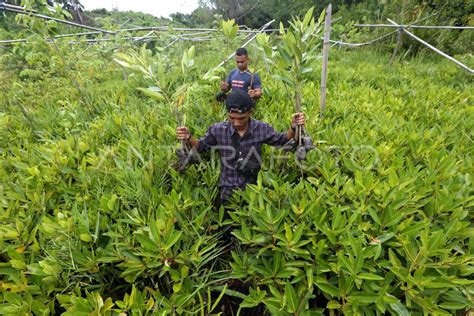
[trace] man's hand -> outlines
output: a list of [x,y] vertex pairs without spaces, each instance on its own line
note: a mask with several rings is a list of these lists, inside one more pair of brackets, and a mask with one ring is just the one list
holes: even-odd
[[227,82],[225,81],[221,81],[220,85],[220,89],[224,92],[227,92],[229,89],[230,88]]
[[300,112],[296,113],[295,112],[292,116],[292,121],[291,126],[294,130],[295,129],[297,125],[303,125],[305,124],[305,120],[304,113]]
[[305,118],[303,113],[301,112],[297,112],[299,113],[294,113],[292,116],[291,125],[292,126],[288,129],[287,134],[288,139],[292,139],[295,138],[296,130],[297,126],[303,126],[305,123]]
[[188,141],[191,137],[191,134],[187,127],[177,127],[176,130],[176,136],[178,140],[184,140]]
[[252,89],[249,86],[248,92],[249,96],[254,99],[259,98],[261,95],[261,90],[260,88]]

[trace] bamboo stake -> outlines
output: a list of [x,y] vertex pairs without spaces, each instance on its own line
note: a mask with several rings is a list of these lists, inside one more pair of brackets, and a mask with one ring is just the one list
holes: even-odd
[[323,117],[326,106],[326,90],[327,72],[330,40],[331,22],[332,6],[333,5],[329,4],[326,10],[325,25],[325,29],[323,47],[323,62],[321,80],[321,103],[320,107],[321,107],[320,117]]
[[375,39],[371,40],[367,42],[361,43],[350,43],[339,41],[333,40],[329,40],[330,43],[334,43],[334,44],[347,46],[352,47],[357,47],[369,45],[375,42],[385,38],[399,31],[397,30],[398,31],[393,31]]
[[[134,31],[153,30],[161,30],[165,31],[170,30],[170,26],[158,26],[156,27],[140,27],[124,29],[120,30],[121,31]],[[177,31],[203,31],[216,32],[220,31],[219,29],[211,28],[171,28],[172,30]],[[264,30],[243,30],[239,29],[238,32],[247,33],[259,33],[263,31]],[[265,32],[269,32],[278,31],[278,29],[266,29]]]
[[402,44],[402,39],[404,30],[403,29],[399,29],[398,32],[397,42],[396,47],[395,47],[390,60],[389,64],[392,65],[393,62],[397,53],[400,48]]
[[0,41],[0,43],[7,44],[22,42],[27,42],[27,40],[25,39],[17,39],[15,40],[4,40]]
[[114,34],[115,32],[102,29],[88,26],[64,20],[40,14],[35,13],[28,11],[26,11],[23,9],[12,8],[12,6],[5,6],[5,10],[13,12],[22,14],[29,15],[40,18],[54,21],[69,25],[97,31],[104,32],[102,33]]
[[180,39],[181,38],[177,38],[171,42],[164,47],[166,49],[173,45],[175,43],[179,41]]
[[[3,2],[1,3],[0,4],[0,8],[2,9],[9,8],[21,10],[26,10],[26,8],[22,6],[18,6],[10,4]],[[33,9],[28,10],[32,12],[34,13],[37,13],[37,11]]]
[[395,28],[399,27],[404,28],[409,28],[430,29],[442,29],[457,30],[455,29],[464,30],[470,30],[474,29],[474,27],[472,26],[429,26],[409,25],[404,25],[402,24],[398,26],[390,24],[354,24],[354,26],[359,27],[376,27]]
[[[453,62],[462,68],[466,70],[471,74],[473,74],[474,70],[465,65],[452,57],[433,46],[427,42],[418,37],[406,30],[404,32],[411,37],[416,40],[423,44],[440,55],[444,57]],[[400,25],[395,24],[397,23],[391,20],[392,19],[387,19],[389,22],[395,25],[400,26]]]
[[[142,28],[124,29],[120,29],[116,31],[106,31],[110,34],[115,34],[117,35],[121,32],[144,31],[146,30],[159,31],[165,31],[169,30],[169,27],[144,27]],[[211,32],[218,31],[217,29],[186,29],[182,28],[181,30],[187,30],[191,33],[186,33],[178,35],[183,39],[186,40],[188,36],[200,34],[207,34]],[[69,37],[95,35],[103,33],[95,30],[95,32],[86,32],[66,34],[58,35],[44,40],[49,41],[58,38]],[[20,42],[27,42],[27,39],[17,39],[13,40],[0,40],[0,43],[7,44],[15,43]],[[265,29],[266,30],[260,30],[249,32],[244,30],[238,32],[246,32],[250,36],[255,33],[264,32],[269,31]],[[103,40],[105,39],[99,39],[95,40],[90,38],[87,42],[111,41],[111,39]],[[200,38],[188,39],[197,41],[210,39],[212,37],[202,37]],[[136,40],[137,37],[126,36],[125,39],[131,39]],[[77,42],[71,42],[72,45]],[[198,30],[200,32],[194,32]],[[31,41],[27,43],[32,43]]]

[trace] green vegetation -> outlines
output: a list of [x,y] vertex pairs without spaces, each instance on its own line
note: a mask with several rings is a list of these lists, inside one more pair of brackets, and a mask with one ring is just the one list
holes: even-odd
[[[288,1],[266,0],[251,0],[247,1],[235,0],[201,0],[202,7],[209,9],[211,13],[217,13],[228,19],[234,19],[240,24],[244,24],[252,28],[257,28],[268,21],[275,19],[278,26],[281,21],[286,28],[293,16],[303,16],[311,7],[315,6],[314,12],[316,17],[331,3],[333,7],[333,19],[339,19],[333,32],[336,39],[342,39],[349,34],[352,41],[360,40],[367,41],[388,33],[394,29],[372,28],[355,28],[351,26],[356,23],[387,24],[387,17],[399,23],[407,24],[419,21],[416,25],[437,25],[474,26],[474,2],[467,0],[453,0],[449,1],[437,0],[391,0],[342,0],[322,1],[298,0]],[[417,35],[442,50],[450,54],[470,54],[474,49],[474,32],[470,30],[454,30],[418,29],[413,31]],[[415,55],[427,49],[418,43],[411,40],[405,40],[403,46],[407,54]],[[394,36],[383,41],[381,47],[390,50],[396,41],[396,34]],[[359,38],[353,38],[356,33]],[[190,20],[194,15],[189,15]]]
[[[472,77],[445,60],[423,56],[389,66],[389,54],[366,50],[349,51],[332,49],[330,57],[327,110],[323,119],[319,119],[319,91],[320,61],[307,53],[318,55],[317,24],[308,16],[293,21],[294,28],[285,32],[285,36],[262,36],[249,47],[254,67],[261,75],[265,93],[257,105],[256,117],[286,131],[296,102],[300,100],[308,122],[306,127],[317,146],[302,163],[292,154],[266,148],[258,183],[235,195],[231,205],[230,219],[224,220],[223,209],[216,211],[212,205],[217,194],[218,162],[210,156],[181,174],[176,171],[175,104],[182,97],[186,124],[194,129],[194,135],[203,135],[208,126],[224,118],[222,106],[213,99],[222,69],[213,68],[244,40],[225,23],[220,25],[227,30],[208,42],[197,43],[192,47],[183,41],[166,48],[170,38],[161,38],[154,47],[134,46],[120,39],[91,45],[82,43],[72,46],[67,40],[50,42],[41,38],[56,25],[28,25],[36,28],[30,38],[35,44],[19,44],[1,49],[0,62],[0,203],[0,315],[108,315],[123,313],[136,315],[219,314],[232,297],[240,301],[240,312],[256,307],[274,315],[363,314],[429,315],[460,314],[474,307],[473,255],[473,148]],[[220,241],[225,225],[231,225],[239,246],[227,253]],[[236,290],[236,279],[249,286],[248,292]],[[472,56],[466,55],[465,60],[472,65]]]

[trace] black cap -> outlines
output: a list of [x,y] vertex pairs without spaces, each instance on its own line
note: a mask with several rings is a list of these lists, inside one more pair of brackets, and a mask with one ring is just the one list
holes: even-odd
[[233,91],[227,96],[226,101],[226,107],[228,112],[232,112],[243,113],[248,112],[254,105],[255,104],[251,97],[246,93],[242,91]]

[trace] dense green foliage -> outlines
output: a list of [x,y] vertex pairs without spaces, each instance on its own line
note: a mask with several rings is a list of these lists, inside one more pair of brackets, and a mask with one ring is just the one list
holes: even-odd
[[[352,23],[387,24],[387,17],[405,25],[419,20],[418,25],[436,25],[473,26],[474,18],[474,2],[467,0],[454,0],[450,1],[434,0],[423,1],[417,0],[397,0],[393,1],[379,0],[353,0],[319,1],[302,0],[288,1],[264,0],[201,0],[201,5],[227,18],[234,18],[239,24],[243,24],[256,29],[266,22],[275,19],[278,26],[281,21],[286,27],[292,16],[304,15],[311,7],[315,6],[315,14],[322,12],[330,2],[333,7],[334,19],[341,18],[336,27],[336,33],[332,35],[337,39],[341,39],[341,35],[350,32],[353,36],[354,32],[358,33],[361,40],[369,40],[393,30],[394,29],[368,28],[349,28]],[[472,53],[474,47],[474,33],[470,30],[417,30],[412,31],[417,35],[442,50],[450,54]],[[404,47],[408,53],[414,54],[423,49],[422,45],[407,38],[404,43]],[[383,47],[388,48],[397,40],[395,35],[381,43]],[[350,39],[353,43],[355,38]]]
[[[385,24],[389,24],[386,19],[389,18],[401,24],[410,24],[416,22],[415,25],[427,25],[434,26],[439,25],[450,26],[474,26],[474,2],[465,0],[443,1],[434,0],[428,1],[386,1],[382,4],[377,0],[367,0],[359,4],[340,7],[336,15],[341,17],[343,22],[346,26],[351,23],[365,23],[372,24],[376,23]],[[410,29],[414,34],[450,55],[471,53],[474,49],[474,32],[470,30],[417,29]],[[357,36],[360,40],[371,39],[389,33],[392,29],[381,29],[357,28]],[[405,54],[415,54],[428,48],[406,36],[405,35],[403,43]],[[397,38],[393,35],[391,43]],[[356,37],[352,37],[352,40],[357,42]]]
[[108,28],[115,28],[119,25],[121,28],[140,27],[155,26],[171,24],[170,20],[162,18],[158,18],[150,14],[141,13],[129,11],[125,12],[119,11],[108,11],[104,9],[95,9],[97,10],[87,11],[87,17],[92,19],[93,24],[103,27]]
[[[203,135],[209,125],[224,118],[222,106],[213,99],[222,69],[212,69],[244,40],[230,30],[192,48],[182,41],[165,49],[166,37],[152,49],[127,45],[122,40],[72,46],[66,41],[48,42],[34,36],[35,44],[19,44],[2,49],[0,57],[0,200],[0,314],[15,315],[27,314],[104,315],[123,312],[129,314],[216,314],[226,307],[227,297],[238,297],[242,311],[256,306],[275,315],[315,315],[324,313],[421,315],[461,313],[473,307],[474,232],[473,222],[473,148],[472,77],[445,61],[421,57],[389,67],[387,57],[369,50],[356,51],[332,50],[330,59],[327,113],[319,119],[319,44],[311,36],[320,36],[318,26],[306,19],[292,22],[303,31],[290,30],[282,37],[261,36],[250,48],[252,68],[260,72],[265,90],[254,116],[286,131],[296,98],[293,89],[301,85],[301,101],[307,117],[307,129],[318,145],[303,163],[295,161],[294,156],[266,147],[258,182],[233,198],[229,220],[223,220],[223,209],[215,210],[212,204],[217,194],[218,161],[209,156],[180,175],[175,169],[175,105],[177,97],[184,96],[185,122],[198,135]],[[224,226],[231,225],[238,245],[230,254],[219,241]],[[235,289],[236,279],[250,286],[247,292]]]

